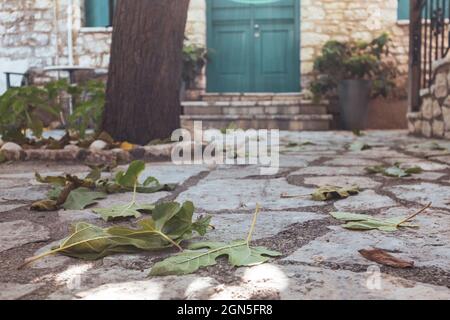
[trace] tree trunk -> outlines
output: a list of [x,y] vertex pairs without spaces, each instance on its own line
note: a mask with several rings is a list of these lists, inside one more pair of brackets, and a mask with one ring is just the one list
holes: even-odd
[[180,100],[180,94],[182,67],[182,52],[189,0],[118,0],[114,21],[114,25],[105,110],[103,121],[103,129],[118,141],[126,141],[139,144],[145,144],[152,140],[170,137],[173,130],[179,128],[181,111]]

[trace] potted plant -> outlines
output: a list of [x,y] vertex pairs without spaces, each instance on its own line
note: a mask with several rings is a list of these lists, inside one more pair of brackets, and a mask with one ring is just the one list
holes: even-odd
[[195,44],[186,44],[183,48],[183,63],[182,80],[181,97],[183,101],[185,95],[185,91],[194,87],[195,81],[198,76],[201,75],[202,71],[206,64],[206,49]]
[[325,44],[319,57],[314,61],[314,72],[317,79],[311,83],[310,89],[316,100],[325,96],[329,97],[338,94],[342,125],[343,129],[352,130],[358,130],[365,129],[370,99],[382,95],[386,98],[395,87],[396,69],[390,55],[388,46],[390,39],[388,33],[384,33],[370,42],[360,41],[341,42],[337,41],[330,41]]

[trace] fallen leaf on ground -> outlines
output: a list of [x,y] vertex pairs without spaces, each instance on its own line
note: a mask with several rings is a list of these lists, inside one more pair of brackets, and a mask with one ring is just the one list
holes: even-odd
[[371,261],[384,265],[396,268],[410,268],[414,267],[414,261],[406,261],[398,258],[381,249],[363,249],[358,252],[365,258]]
[[115,219],[131,217],[138,218],[142,217],[142,212],[151,211],[156,207],[152,204],[140,205],[136,203],[129,203],[131,204],[119,205],[106,208],[93,209],[94,212],[98,214],[106,221],[110,221]]
[[270,250],[263,247],[250,247],[246,241],[235,241],[230,243],[212,242],[203,242],[194,244],[189,246],[189,250],[162,261],[155,264],[150,273],[151,276],[184,275],[194,273],[199,269],[217,264],[217,258],[227,255],[229,264],[235,267],[252,266],[264,263],[268,261],[271,257],[281,256],[281,253]]
[[353,195],[357,195],[360,191],[360,190],[358,186],[346,187],[324,186],[323,186],[314,191],[312,195],[312,199],[316,201],[324,201],[338,199],[342,199],[347,198]]
[[368,167],[364,170],[370,174],[382,174],[389,177],[397,177],[399,178],[408,177],[414,174],[419,174],[423,172],[422,168],[421,168],[417,166],[408,168],[402,168],[401,169],[400,164],[396,163],[395,165],[391,167],[377,166]]
[[[149,193],[153,193],[163,191],[171,191],[176,188],[176,184],[161,184],[155,177],[148,177],[142,184],[137,181],[139,177],[145,169],[145,163],[142,161],[134,161],[129,166],[127,170],[118,172],[114,180],[106,179],[102,179],[102,171],[111,169],[107,167],[91,167],[90,173],[84,178],[80,178],[74,175],[49,176],[44,177],[37,173],[35,175],[37,182],[53,185],[53,189],[48,193],[49,199],[57,202],[56,207],[47,205],[50,202],[42,203],[38,202],[32,206],[32,210],[44,210],[48,208],[50,212],[56,210],[68,201],[70,203],[64,206],[65,209],[80,210],[90,205],[95,203],[95,200],[105,198],[107,194],[126,192]],[[83,191],[79,194],[71,194],[82,187]],[[86,189],[90,189],[89,193]]]
[[182,205],[175,203],[167,203],[156,206],[152,213],[152,217],[139,221],[137,229],[122,227],[103,228],[83,222],[77,223],[71,235],[61,242],[59,246],[43,254],[27,259],[22,267],[27,265],[44,257],[55,254],[61,254],[72,257],[87,260],[96,260],[112,254],[123,253],[133,253],[141,251],[147,251],[158,250],[171,247],[176,247],[181,250],[180,244],[182,241],[191,239],[194,232],[204,235],[203,231],[206,231],[210,223],[210,217],[202,217],[193,222],[194,205],[190,202],[186,202]]
[[431,207],[431,203],[409,217],[399,217],[384,219],[375,218],[369,215],[363,214],[359,214],[344,212],[334,212],[330,214],[337,219],[348,223],[341,226],[347,229],[360,231],[371,230],[377,230],[391,232],[397,231],[400,227],[417,228],[419,227],[410,223],[410,221],[418,215],[426,210]]
[[349,146],[349,150],[351,151],[355,151],[355,152],[367,150],[372,149],[372,147],[366,143],[360,141],[356,141]]
[[128,142],[123,142],[122,144],[121,142],[120,149],[121,149],[125,151],[129,151],[133,150],[135,146],[132,144]]
[[37,201],[31,205],[31,210],[34,211],[39,211],[44,212],[55,211],[59,209],[59,207],[56,201],[55,200],[48,199],[46,200]]
[[[131,163],[126,172],[121,171],[116,174],[115,183],[118,185],[116,186],[109,184],[109,186],[116,190],[119,185],[122,189],[122,191],[132,191],[134,190],[139,193],[153,193],[161,191],[172,191],[176,188],[176,184],[161,184],[156,178],[152,177],[147,178],[142,184],[137,181],[139,177],[145,169],[145,163],[142,161],[135,161]],[[104,185],[108,188],[108,182]]]
[[79,188],[70,192],[69,196],[63,205],[63,208],[67,210],[82,210],[98,202],[96,200],[104,199],[108,196],[102,192],[96,192],[86,188]]
[[303,142],[299,142],[301,143],[295,142],[289,142],[287,146],[288,148],[292,148],[304,146],[315,145],[313,142],[309,141],[305,141]]
[[356,136],[360,137],[365,135],[363,131],[362,133],[362,131],[358,129],[354,129],[353,131],[352,129],[352,133]]
[[250,230],[246,240],[239,240],[228,243],[216,242],[202,242],[190,245],[188,250],[155,264],[150,273],[151,276],[182,275],[193,273],[204,267],[216,265],[218,257],[227,256],[230,264],[235,267],[250,266],[258,265],[267,262],[272,257],[282,256],[281,253],[262,247],[250,247],[251,240],[260,210],[259,204],[254,215]]

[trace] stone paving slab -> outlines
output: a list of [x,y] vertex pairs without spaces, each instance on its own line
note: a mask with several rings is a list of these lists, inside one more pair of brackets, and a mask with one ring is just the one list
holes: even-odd
[[[218,180],[204,181],[184,192],[176,200],[182,202],[192,199],[196,199],[196,206],[200,209],[210,212],[225,210],[236,210],[245,208],[254,209],[258,203],[266,210],[276,210],[291,209],[321,205],[325,205],[325,203],[318,203],[307,198],[306,197],[312,193],[313,189],[309,188],[293,186],[289,184],[284,177],[280,179],[263,180],[253,179],[231,180]],[[304,199],[294,198],[289,199],[281,197],[283,193],[288,193],[297,196],[305,196]]]
[[243,299],[266,298],[289,300],[355,300],[359,297],[379,300],[394,299],[419,300],[424,298],[431,299],[446,300],[450,299],[450,289],[407,280],[384,274],[362,273],[357,273],[349,271],[335,270],[299,265],[280,266],[268,264],[237,271],[241,278],[241,283],[234,286],[226,286],[211,298],[218,299]]
[[[268,212],[263,211],[260,214],[258,222],[258,227],[255,231],[253,238],[255,240],[271,237],[278,234],[288,227],[294,224],[303,223],[314,220],[319,220],[325,218],[325,215],[309,212],[295,212],[291,211],[287,212],[278,211]],[[253,216],[249,214],[230,213],[232,214],[212,214],[212,225],[217,226],[217,228],[206,235],[205,239],[217,241],[230,241],[242,239],[245,239],[250,229]]]
[[348,167],[326,166],[309,166],[309,167],[302,169],[296,171],[290,174],[290,176],[315,175],[313,176],[327,176],[348,175],[365,175],[365,167],[360,166]]
[[341,187],[346,187],[357,186],[361,188],[375,188],[381,185],[381,183],[373,180],[373,179],[366,177],[344,176],[321,176],[319,177],[308,177],[304,178],[304,183],[307,185],[314,185],[318,187],[327,185]]
[[400,199],[411,201],[425,205],[428,203],[432,202],[434,207],[441,208],[450,209],[450,187],[437,184],[433,183],[421,183],[417,184],[403,185],[394,186],[389,189],[394,195]]
[[360,158],[339,157],[332,160],[327,161],[323,164],[330,166],[371,166],[382,165],[381,161],[361,158]]
[[8,283],[0,283],[0,300],[14,300],[19,299],[37,290],[41,287],[42,287],[42,284],[30,284]]
[[0,252],[16,247],[30,243],[37,242],[41,242],[50,239],[50,233],[47,228],[32,222],[24,220],[15,220],[17,221],[6,222],[0,223]]
[[388,207],[392,207],[397,205],[395,201],[390,198],[386,196],[380,195],[372,190],[366,190],[355,196],[335,202],[334,207],[339,211],[354,212],[358,212],[368,210],[380,209]]
[[[257,202],[263,207],[253,238],[259,244],[281,251],[282,257],[252,268],[229,268],[224,260],[215,266],[187,276],[152,278],[147,275],[153,264],[170,255],[172,251],[110,256],[95,262],[88,262],[62,256],[50,256],[23,270],[17,270],[24,259],[51,249],[67,236],[70,225],[82,221],[102,226],[110,226],[89,209],[51,213],[30,212],[28,208],[33,201],[42,199],[49,188],[35,183],[34,171],[55,175],[63,173],[86,173],[88,168],[81,165],[67,165],[32,162],[0,165],[0,261],[0,288],[0,299],[273,299],[450,299],[450,168],[443,157],[427,159],[427,153],[415,150],[412,146],[428,142],[424,139],[409,137],[402,131],[369,131],[361,138],[349,132],[281,132],[280,170],[277,174],[261,176],[257,165],[243,166],[177,166],[170,163],[149,163],[144,176],[155,176],[163,183],[178,183],[175,191],[136,195],[138,203],[152,203],[166,199],[193,201],[196,206],[196,215],[211,214],[214,227],[204,239],[226,241],[246,238]],[[414,219],[419,229],[404,229],[391,233],[376,231],[363,232],[346,230],[329,213],[336,210],[365,213],[382,218],[409,216],[430,202],[434,203],[431,208]],[[400,270],[384,267],[362,257],[357,250],[374,247],[382,248],[401,258],[415,261],[414,269]],[[364,167],[377,164],[388,165],[398,161],[405,165],[420,165],[425,172],[401,179],[367,174]],[[321,185],[358,186],[364,190],[358,195],[341,200],[318,202],[311,199],[311,192]],[[93,207],[104,207],[131,202],[131,193],[111,195]],[[356,141],[364,141],[375,148],[359,152],[348,151],[348,145]],[[136,219],[113,222],[133,227]],[[288,144],[308,142],[313,144],[291,148]]]

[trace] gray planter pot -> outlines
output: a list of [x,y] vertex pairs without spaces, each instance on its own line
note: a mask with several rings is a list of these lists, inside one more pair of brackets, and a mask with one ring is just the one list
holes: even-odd
[[342,80],[338,88],[339,101],[341,116],[341,125],[344,130],[362,130],[366,128],[368,115],[368,110],[370,98],[371,81],[367,80]]

